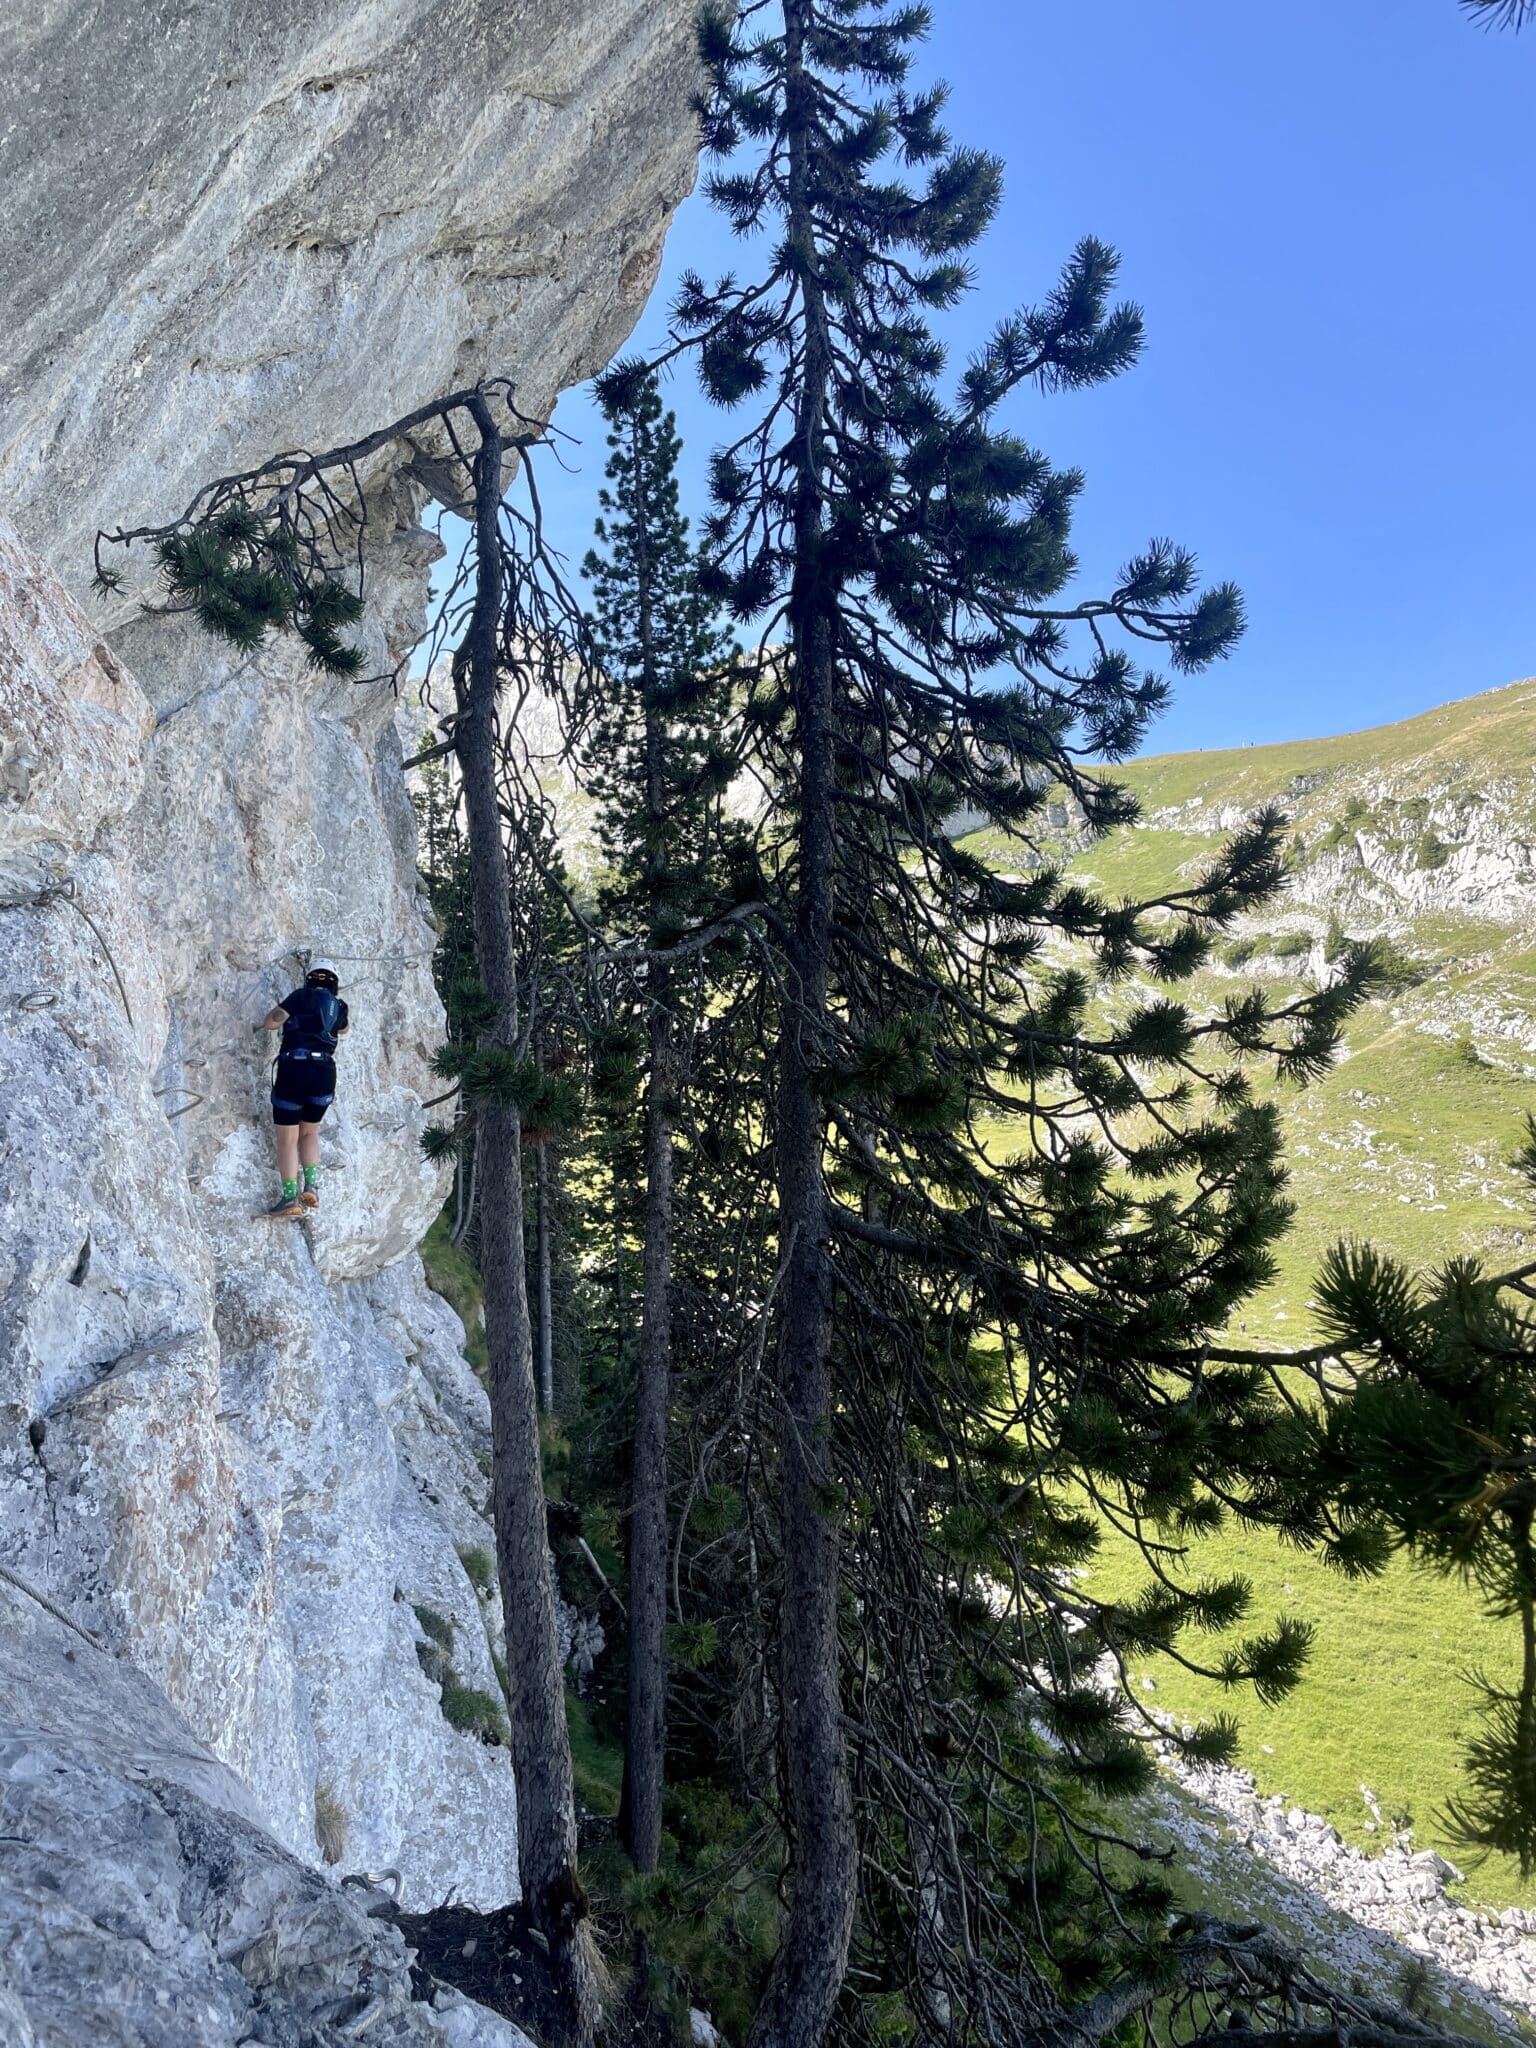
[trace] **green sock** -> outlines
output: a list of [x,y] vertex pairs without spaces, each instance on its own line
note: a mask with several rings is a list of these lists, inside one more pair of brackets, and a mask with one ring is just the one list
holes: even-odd
[[308,1191],[315,1191],[318,1186],[318,1164],[306,1164],[303,1168],[303,1180],[304,1188]]
[[299,1186],[297,1178],[282,1177],[282,1190],[284,1199],[291,1201],[297,1197]]

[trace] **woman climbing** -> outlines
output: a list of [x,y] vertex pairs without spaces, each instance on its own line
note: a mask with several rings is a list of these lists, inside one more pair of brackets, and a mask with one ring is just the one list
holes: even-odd
[[340,998],[338,974],[331,962],[320,959],[309,969],[304,984],[266,1014],[262,1029],[283,1031],[275,1066],[271,1095],[278,1170],[283,1184],[280,1199],[264,1213],[273,1219],[298,1217],[319,1206],[318,1177],[319,1125],[334,1098],[336,1079],[334,1055],[338,1040],[349,1028],[348,1005]]

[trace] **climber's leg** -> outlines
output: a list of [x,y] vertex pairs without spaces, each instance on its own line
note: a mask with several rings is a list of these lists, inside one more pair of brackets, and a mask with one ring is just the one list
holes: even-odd
[[279,1059],[271,1100],[277,1165],[282,1184],[280,1199],[265,1213],[273,1217],[297,1216],[303,1213],[299,1195],[299,1129],[301,1120],[300,1105],[284,1092],[289,1084],[284,1070],[293,1063]]
[[276,1153],[278,1172],[285,1184],[297,1181],[300,1156],[302,1126],[296,1123],[291,1125],[281,1124],[275,1126]]
[[318,1173],[319,1151],[319,1122],[303,1121],[299,1127],[298,1156],[302,1169],[303,1182],[299,1197],[306,1207],[315,1208],[319,1207]]

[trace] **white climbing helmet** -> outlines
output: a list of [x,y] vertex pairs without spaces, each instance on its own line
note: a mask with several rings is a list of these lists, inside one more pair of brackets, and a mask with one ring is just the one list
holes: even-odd
[[328,974],[339,983],[339,971],[334,962],[327,958],[321,957],[310,961],[306,974],[306,980],[320,973]]

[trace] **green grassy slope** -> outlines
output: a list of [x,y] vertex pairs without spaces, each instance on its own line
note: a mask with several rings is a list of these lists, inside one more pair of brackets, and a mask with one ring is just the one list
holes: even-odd
[[1526,681],[1444,705],[1414,718],[1345,735],[1237,749],[1203,751],[1152,757],[1128,765],[1120,775],[1135,788],[1148,812],[1215,795],[1223,802],[1249,806],[1281,792],[1294,778],[1378,776],[1404,770],[1428,788],[1443,776],[1475,777],[1481,770],[1524,780],[1531,798],[1531,815],[1536,818],[1536,784],[1528,773],[1536,738],[1536,681]]
[[[1324,1081],[1286,1096],[1287,1151],[1298,1214],[1273,1285],[1245,1311],[1243,1332],[1253,1340],[1301,1346],[1311,1342],[1310,1283],[1325,1249],[1339,1237],[1362,1236],[1425,1267],[1461,1250],[1513,1264],[1536,1237],[1532,1205],[1506,1163],[1536,1098],[1536,956],[1521,890],[1458,891],[1454,870],[1425,884],[1414,853],[1427,825],[1502,849],[1536,826],[1536,685],[1520,684],[1369,733],[1289,745],[1147,759],[1120,771],[1143,799],[1145,824],[1067,854],[1071,868],[1115,896],[1154,893],[1197,871],[1236,814],[1278,797],[1293,817],[1296,889],[1241,929],[1253,957],[1199,978],[1192,1000],[1216,1002],[1247,978],[1301,987],[1310,962],[1272,954],[1272,935],[1304,928],[1315,943],[1334,919],[1352,936],[1388,929],[1423,976],[1415,986],[1369,1005],[1352,1023],[1342,1057]],[[1352,1586],[1276,1538],[1232,1529],[1190,1560],[1193,1572],[1242,1571],[1254,1584],[1256,1621],[1283,1613],[1311,1620],[1318,1634],[1309,1677],[1287,1703],[1270,1709],[1160,1660],[1147,1666],[1155,1704],[1193,1717],[1235,1710],[1242,1727],[1242,1759],[1266,1794],[1278,1792],[1328,1816],[1349,1840],[1371,1842],[1363,1783],[1386,1814],[1410,1817],[1418,1846],[1432,1846],[1470,1868],[1435,1815],[1460,1784],[1459,1750],[1474,1720],[1469,1668],[1509,1674],[1517,1656],[1511,1625],[1490,1623],[1471,1594],[1399,1561],[1381,1582]],[[1362,830],[1400,849],[1378,897],[1363,901],[1338,850]],[[1469,1873],[1468,1894],[1492,1904],[1536,1903],[1513,1866],[1493,1859]],[[1096,1589],[1125,1592],[1144,1575],[1129,1546],[1109,1545],[1094,1571]]]

